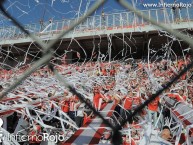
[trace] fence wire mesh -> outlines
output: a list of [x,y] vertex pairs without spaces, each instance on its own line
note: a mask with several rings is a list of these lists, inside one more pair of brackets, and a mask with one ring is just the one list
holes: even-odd
[[[42,58],[37,61],[34,64],[30,69],[23,73],[23,75],[14,83],[0,95],[1,100],[7,93],[8,93],[14,89],[25,80],[28,76],[34,72],[43,65],[48,65],[50,69],[54,73],[58,80],[74,94],[77,95],[79,99],[87,105],[94,113],[96,115],[102,119],[104,124],[105,124],[112,129],[113,133],[113,137],[112,138],[113,144],[117,145],[121,144],[122,140],[122,138],[120,132],[119,132],[128,120],[134,116],[158,96],[165,90],[168,88],[184,74],[189,70],[191,69],[193,65],[193,61],[189,64],[177,75],[169,82],[168,83],[163,85],[164,87],[158,91],[142,104],[135,109],[132,114],[129,115],[128,119],[122,120],[121,125],[115,126],[114,126],[99,113],[92,105],[88,104],[82,95],[76,91],[76,89],[70,85],[69,84],[69,83],[60,76],[56,69],[54,69],[54,64],[49,62],[51,61],[50,60],[53,56],[53,46],[63,37],[81,23],[89,16],[92,14],[107,1],[105,0],[98,0],[88,11],[85,15],[80,18],[70,26],[68,30],[64,31],[63,31],[55,38],[48,43],[45,43],[41,40],[35,35],[26,30],[20,23],[7,12],[3,6],[3,3],[6,1],[4,0],[0,2],[0,8],[3,14],[7,17],[12,20],[12,24],[13,23],[32,39],[36,44],[40,46],[43,51],[43,53]],[[186,42],[191,46],[189,47],[193,47],[193,43],[192,39],[183,34],[176,30],[171,29],[170,27],[160,23],[157,23],[157,21],[150,18],[146,15],[142,14],[140,11],[135,8],[125,0],[117,0],[117,4],[118,3],[129,10],[129,11],[133,11],[135,14],[154,25],[159,27],[159,28],[168,32],[172,35]]]

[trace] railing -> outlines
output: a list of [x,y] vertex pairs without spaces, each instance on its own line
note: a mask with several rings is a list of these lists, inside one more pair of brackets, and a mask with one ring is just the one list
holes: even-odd
[[[106,14],[103,16],[99,15],[93,16],[88,17],[84,22],[79,25],[75,27],[74,31],[82,31],[103,30],[105,29],[110,30],[120,28],[128,28],[145,25],[149,25],[151,23],[146,21],[142,18],[135,16],[137,15],[133,12],[124,12],[120,13]],[[140,12],[148,15],[150,19],[151,18],[155,20],[160,23],[169,23],[184,22],[193,20],[193,9],[192,7],[190,8],[182,8],[176,11],[170,8],[171,9],[158,9],[144,10]],[[25,25],[24,28],[29,31],[38,35],[50,33],[54,34],[59,32],[62,30],[68,29],[71,24],[78,20],[76,19],[62,19],[64,20],[50,22],[50,21],[46,22],[31,24]],[[14,26],[10,26],[8,27],[4,27],[0,28],[0,40],[13,39],[24,38],[26,37],[22,31],[18,28]]]

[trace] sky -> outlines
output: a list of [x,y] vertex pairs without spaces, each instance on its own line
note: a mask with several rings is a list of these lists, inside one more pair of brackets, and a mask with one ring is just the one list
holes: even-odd
[[[39,23],[40,20],[48,21],[49,19],[58,20],[66,18],[75,18],[82,15],[83,14],[89,9],[96,0],[7,0],[4,4],[5,9],[14,17],[21,23],[24,24]],[[100,15],[103,9],[105,13],[116,13],[124,11],[128,11],[126,9],[121,6],[114,0],[107,0],[107,2],[97,10],[94,14],[95,15]],[[143,5],[145,3],[157,3],[161,1],[159,0],[133,0],[135,4],[135,6],[139,9],[151,9],[149,8],[144,8]],[[0,13],[0,27],[10,25],[10,20],[9,20]],[[190,3],[191,3],[192,0],[177,0],[177,2]],[[174,1],[175,0],[164,0],[164,2],[170,3]],[[131,3],[131,0],[127,0],[127,1]]]

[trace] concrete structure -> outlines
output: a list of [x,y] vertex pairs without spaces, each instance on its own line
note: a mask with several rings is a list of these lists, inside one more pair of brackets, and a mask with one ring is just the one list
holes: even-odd
[[[63,37],[54,48],[58,54],[63,54],[66,50],[70,51],[67,55],[69,59],[77,57],[75,52],[78,51],[80,54],[81,58],[85,58],[89,59],[93,52],[94,47],[94,52],[98,53],[99,49],[103,54],[110,54],[110,59],[117,59],[123,57],[123,54],[129,57],[133,57],[140,58],[147,54],[149,40],[151,39],[150,48],[157,50],[163,47],[163,45],[168,43],[172,38],[167,37],[164,32],[155,26],[148,22],[138,17],[132,12],[124,12],[122,13],[106,14],[103,16],[91,16],[86,19],[83,23],[79,25],[72,31]],[[156,9],[141,11],[142,13],[146,14],[151,18],[155,19],[158,23],[162,23],[166,25],[172,29],[176,29],[181,30],[188,34],[192,34],[193,21],[193,8],[181,8],[177,16],[173,9]],[[30,46],[29,52],[37,56],[40,49],[34,42],[32,45],[32,40],[28,37],[15,26],[8,27],[0,28],[0,46],[6,51],[11,48],[11,53],[16,57],[22,56]],[[67,29],[77,20],[75,19],[67,20],[66,19],[59,21],[52,21],[46,22],[39,24],[33,24],[25,25],[25,29],[33,33],[37,36],[44,41],[48,41],[52,39],[55,39],[58,33]],[[175,41],[167,48],[172,48],[177,54],[181,52],[181,49],[185,49],[189,46],[183,42]],[[18,48],[20,49],[18,52]]]

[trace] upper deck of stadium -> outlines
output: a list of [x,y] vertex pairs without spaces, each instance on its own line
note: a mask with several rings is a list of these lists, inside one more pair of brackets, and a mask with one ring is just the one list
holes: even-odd
[[[131,50],[127,51],[128,52],[133,53],[133,57],[140,58],[147,54],[148,47],[153,48],[157,50],[163,47],[163,45],[168,43],[174,37],[169,37],[165,31],[163,31],[156,26],[146,21],[142,18],[138,17],[134,12],[123,12],[121,13],[117,13],[96,15],[87,17],[87,19],[76,27],[66,35],[61,38],[61,41],[56,44],[53,49],[57,50],[57,53],[62,53],[66,50],[74,50],[80,53],[81,57],[85,57],[84,51],[82,53],[82,48],[87,52],[87,56],[92,55],[92,49],[95,45],[96,50],[100,49],[101,53],[106,53],[111,46],[111,58],[122,54],[118,53],[125,47],[127,47]],[[189,8],[182,8],[175,12],[172,8],[162,9],[157,9],[143,10],[140,12],[150,16],[148,17],[155,20],[159,23],[165,24],[172,29],[176,29],[187,34],[192,34],[193,22],[193,7]],[[18,27],[14,26],[7,27],[0,27],[0,46],[5,50],[9,50],[10,45],[12,47],[20,48],[24,50],[30,46],[30,51],[34,54],[40,50],[37,46],[32,44],[33,43],[32,39],[22,32]],[[55,39],[58,34],[62,31],[67,30],[77,19],[62,19],[64,20],[54,21],[40,22],[38,23],[25,25],[24,28],[38,37],[43,40],[48,40]],[[176,54],[181,53],[181,49],[185,49],[189,47],[189,45],[181,41],[172,40],[174,41],[170,47],[174,50]],[[16,56],[21,56],[23,52],[18,53],[18,50],[13,50],[12,48],[12,52],[16,58]],[[150,39],[151,39],[151,43],[148,43]],[[71,58],[74,53],[69,57]]]
[[[91,37],[97,35],[106,35],[122,33],[141,32],[149,32],[154,31],[159,29],[150,23],[146,21],[142,18],[137,17],[135,13],[131,12],[123,12],[121,13],[105,14],[93,16],[88,17],[84,22],[77,26],[75,28],[73,31],[63,37],[64,38],[70,38],[87,37]],[[192,28],[193,20],[193,8],[181,8],[176,14],[173,9],[158,9],[144,10],[140,12],[147,15],[151,18],[155,20],[159,23],[162,23],[166,25],[170,25],[171,29],[179,29]],[[40,22],[38,23],[25,25],[24,28],[30,32],[35,34],[43,40],[47,40],[54,39],[54,36],[60,32],[69,28],[77,19],[62,19],[64,20],[54,21]],[[20,29],[15,26],[11,26],[7,27],[0,27],[0,45],[12,44],[19,43],[27,43],[33,41],[23,33]]]

